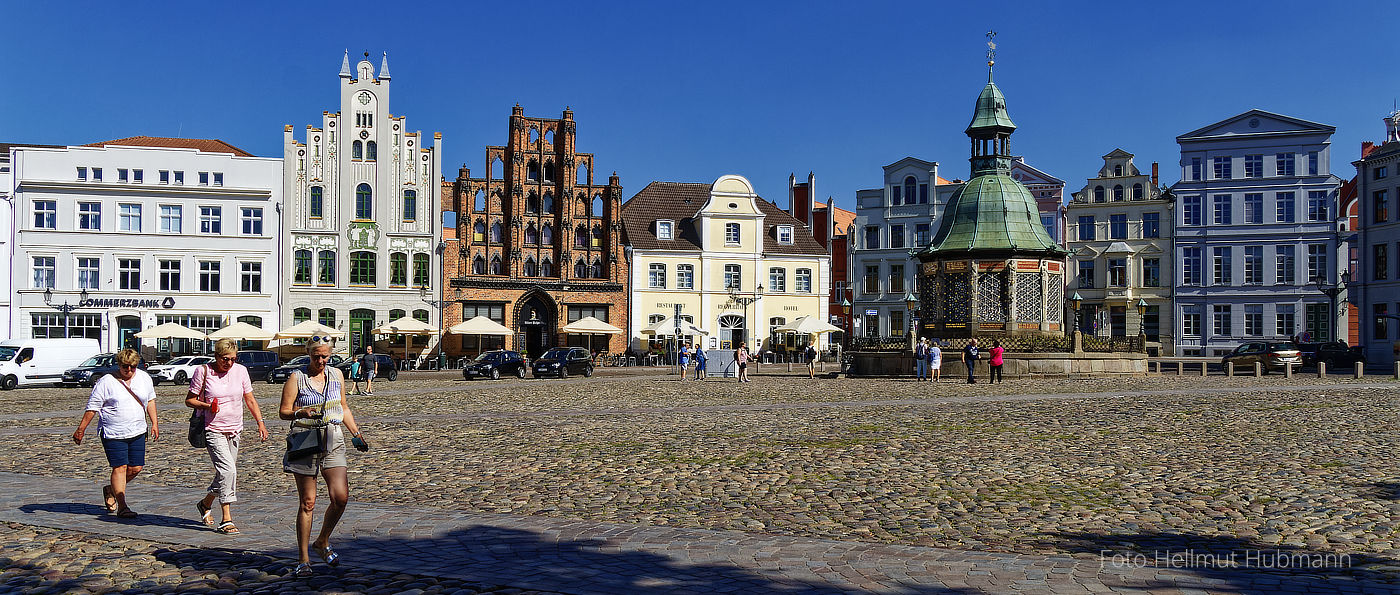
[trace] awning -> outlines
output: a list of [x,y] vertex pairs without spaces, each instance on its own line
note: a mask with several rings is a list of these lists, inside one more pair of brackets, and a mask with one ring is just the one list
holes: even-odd
[[173,339],[177,338],[206,340],[210,337],[203,333],[173,322],[168,322],[144,330],[135,334],[134,336],[141,339]]
[[471,319],[461,322],[447,329],[448,333],[468,335],[510,335],[515,334],[510,329],[496,322],[485,316],[477,316]]
[[566,333],[577,334],[615,334],[622,333],[623,330],[591,316],[580,319],[565,326],[561,330]]

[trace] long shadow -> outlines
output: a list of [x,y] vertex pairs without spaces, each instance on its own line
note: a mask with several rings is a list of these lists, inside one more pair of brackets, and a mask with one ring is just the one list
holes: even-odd
[[160,514],[140,513],[134,518],[121,518],[112,513],[108,513],[102,506],[88,503],[70,502],[52,502],[54,503],[30,504],[20,506],[19,510],[28,513],[43,512],[93,516],[102,521],[125,525],[159,526],[175,528],[186,528],[205,529],[204,525],[187,518],[175,517]]
[[[1183,533],[1153,533],[1128,534],[1056,533],[1044,534],[1059,548],[1070,552],[1097,555],[1105,572],[1099,575],[1107,587],[1162,588],[1194,588],[1252,593],[1300,592],[1363,592],[1400,593],[1400,574],[1386,571],[1383,567],[1396,567],[1395,559],[1362,552],[1341,552],[1286,545],[1268,545],[1244,538]],[[1128,584],[1111,576],[1136,568],[1150,568],[1187,573],[1193,577],[1179,580]]]
[[1374,499],[1387,500],[1400,500],[1400,482],[1374,482],[1358,490],[1360,495]]

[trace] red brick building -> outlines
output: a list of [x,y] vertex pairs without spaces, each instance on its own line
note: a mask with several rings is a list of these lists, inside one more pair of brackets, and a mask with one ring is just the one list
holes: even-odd
[[[621,241],[621,187],[616,172],[604,184],[595,184],[594,155],[575,152],[576,123],[567,108],[560,119],[526,118],[518,104],[510,115],[507,145],[486,147],[484,176],[476,177],[463,165],[455,181],[444,184],[443,209],[457,214],[455,234],[445,234],[444,273],[448,305],[444,313],[445,328],[481,314],[513,330],[513,336],[481,338],[481,347],[514,349],[535,357],[551,346],[591,344],[594,349],[618,352],[626,349],[626,334],[585,336],[562,333],[561,327],[588,315],[625,330],[628,326],[627,264]],[[471,355],[478,351],[478,337],[451,335],[444,341],[449,355]]]
[[[851,313],[843,309],[843,302],[849,304],[851,299],[848,265],[848,232],[855,219],[855,213],[835,206],[830,196],[823,204],[816,197],[816,183],[814,174],[809,172],[807,182],[798,182],[794,175],[790,175],[789,202],[788,213],[808,226],[817,242],[825,248],[830,256],[830,274],[831,284],[828,307],[829,318],[827,322],[845,329],[851,328]],[[844,342],[845,336],[839,336],[832,339]]]

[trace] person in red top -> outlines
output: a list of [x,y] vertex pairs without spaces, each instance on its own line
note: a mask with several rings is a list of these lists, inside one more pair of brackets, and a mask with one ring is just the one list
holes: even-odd
[[217,496],[221,505],[221,521],[215,530],[221,534],[239,534],[231,516],[231,504],[236,501],[236,463],[244,421],[244,406],[253,413],[261,441],[267,441],[268,432],[257,402],[253,395],[251,381],[246,367],[237,363],[237,342],[231,338],[216,342],[214,363],[195,369],[185,404],[200,412],[205,420],[205,433],[208,451],[215,470],[214,478],[205,497],[195,505],[203,524],[213,527],[212,504]]
[[1001,383],[1002,379],[1004,359],[1003,361],[1004,348],[1000,344],[999,340],[994,340],[993,347],[989,350],[990,356],[990,375],[989,382]]

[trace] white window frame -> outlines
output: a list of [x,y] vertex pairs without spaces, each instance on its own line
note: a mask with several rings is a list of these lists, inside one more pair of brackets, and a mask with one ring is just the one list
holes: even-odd
[[657,238],[660,240],[674,240],[674,220],[657,220]]
[[724,234],[724,241],[726,246],[737,246],[741,244],[742,236],[742,229],[739,223],[733,222],[725,223]]
[[797,293],[812,293],[812,269],[806,268],[798,268],[795,272],[794,281],[794,291]]
[[159,205],[160,215],[159,231],[163,233],[182,234],[182,205],[171,205],[163,204]]
[[694,266],[690,264],[678,264],[676,268],[677,272],[677,280],[676,289],[694,289]]
[[206,235],[221,235],[221,229],[222,209],[218,206],[200,206],[200,222],[199,229],[201,234]]
[[[262,236],[263,220],[263,209],[259,207],[240,207],[241,219],[240,231],[245,235]],[[250,226],[255,229],[250,230]]]
[[666,272],[667,268],[664,263],[650,263],[648,267],[648,287],[652,289],[666,289]]
[[118,222],[118,231],[138,233],[142,232],[142,205],[139,203],[119,203]]
[[786,269],[782,267],[770,267],[769,274],[769,284],[768,291],[781,293],[786,291]]
[[101,219],[102,203],[93,201],[79,201],[78,206],[76,229],[82,231],[101,231]]
[[56,229],[57,225],[57,201],[53,200],[37,199],[32,201],[32,205],[34,216],[34,229]]
[[777,240],[780,245],[792,245],[794,242],[794,228],[790,225],[779,225],[777,228]]

